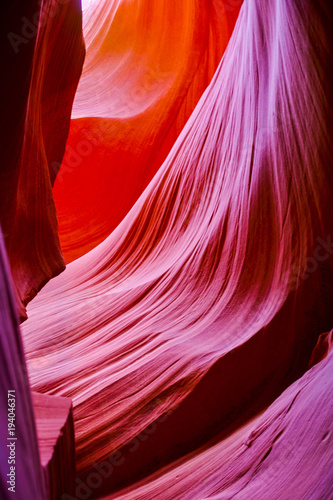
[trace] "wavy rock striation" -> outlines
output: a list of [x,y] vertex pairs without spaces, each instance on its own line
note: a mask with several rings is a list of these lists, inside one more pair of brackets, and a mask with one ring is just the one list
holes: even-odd
[[105,239],[124,217],[146,187],[166,157],[216,70],[231,34],[241,4],[239,0],[231,7],[218,0],[209,0],[202,4],[191,0],[127,1],[105,1],[91,4],[84,13],[84,32],[87,54],[74,105],[70,132],[65,155],[54,189],[59,225],[60,242],[67,263],[79,257]]
[[[107,494],[188,454],[196,453],[180,467],[182,481],[176,485],[178,467],[146,484],[129,498],[252,498],[271,498],[281,484],[281,499],[293,498],[297,487],[301,498],[305,489],[313,499],[329,493],[331,412],[328,395],[330,355],[273,402],[283,390],[308,369],[308,363],[322,358],[325,348],[312,354],[320,333],[332,329],[333,270],[332,163],[332,41],[330,35],[333,8],[327,2],[308,0],[245,0],[226,50],[212,80],[157,173],[116,229],[98,246],[72,263],[43,289],[29,307],[29,321],[23,326],[24,342],[32,387],[38,391],[73,398],[78,467],[81,478],[117,450],[126,463],[101,486],[100,493]],[[79,91],[75,109],[96,110],[96,116],[103,112],[97,100],[86,100]],[[301,439],[290,472],[284,461],[286,443]],[[88,156],[83,178],[88,190],[95,179]],[[220,442],[206,452],[213,457],[204,464],[205,452],[199,448],[220,435]],[[188,481],[196,483],[196,463],[204,469],[195,493]],[[120,41],[123,28],[121,5],[116,12]],[[309,478],[309,466],[320,461],[317,471]],[[244,428],[252,432],[249,442],[244,446]],[[253,417],[271,404],[261,420]],[[112,142],[104,144],[112,156],[115,150]],[[305,449],[314,458],[304,465]],[[122,5],[129,16],[133,1]],[[164,485],[168,473],[172,476],[169,489]],[[312,432],[307,421],[307,408],[310,423],[318,422]],[[107,101],[106,112],[118,104]],[[139,157],[140,150],[132,149],[133,157]],[[112,24],[109,10],[104,17]],[[125,67],[120,65],[119,81]],[[111,183],[102,177],[107,189]],[[326,407],[327,415],[318,411]],[[219,470],[227,456],[229,461]]]
[[30,1],[16,6],[17,2],[3,6],[1,53],[6,75],[1,82],[2,110],[1,141],[0,151],[2,168],[0,176],[0,219],[5,237],[21,319],[26,318],[25,306],[48,280],[62,271],[65,267],[59,243],[56,214],[52,192],[52,188],[64,151],[69,128],[71,109],[84,58],[80,3],[76,0],[49,0],[40,7],[40,2]]

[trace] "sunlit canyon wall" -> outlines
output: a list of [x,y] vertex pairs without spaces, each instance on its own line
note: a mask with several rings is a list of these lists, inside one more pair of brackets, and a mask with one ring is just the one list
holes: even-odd
[[[332,97],[332,6],[328,1],[300,0],[237,1],[98,0],[89,3],[82,14],[86,55],[77,89],[84,54],[77,4],[49,23],[63,22],[69,31],[66,43],[58,41],[50,72],[38,52],[38,38],[31,50],[32,75],[43,71],[44,91],[32,77],[29,89],[19,94],[25,114],[19,162],[5,178],[4,192],[14,191],[13,213],[4,205],[3,229],[20,309],[37,293],[27,310],[28,318],[21,327],[31,387],[41,393],[72,398],[74,406],[77,498],[131,499],[333,499],[332,399],[333,255]],[[57,84],[57,71],[65,71],[66,79]],[[32,176],[32,168],[45,173]]]

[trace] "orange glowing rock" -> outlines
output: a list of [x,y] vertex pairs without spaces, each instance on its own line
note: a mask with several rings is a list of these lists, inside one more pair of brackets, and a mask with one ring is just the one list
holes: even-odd
[[[43,289],[29,309],[30,318],[23,330],[31,381],[36,390],[74,398],[78,471],[82,473],[117,450],[122,450],[160,417],[178,407],[165,423],[157,428],[154,438],[140,443],[140,460],[133,458],[133,470],[126,459],[125,481],[154,464],[154,450],[159,449],[162,464],[175,455],[187,453],[190,446],[216,425],[228,425],[249,410],[257,408],[258,401],[267,406],[283,387],[304,372],[318,336],[332,321],[332,198],[333,188],[331,135],[329,131],[333,98],[328,91],[332,54],[326,15],[316,1],[303,0],[304,10],[292,3],[273,0],[266,2],[245,1],[223,58],[211,82],[157,173],[115,230],[93,250],[73,262]],[[67,179],[111,205],[110,183],[93,171],[92,153],[82,176],[75,170]],[[130,153],[139,161],[141,149],[131,149]],[[322,29],[309,31],[309,20]],[[101,230],[98,222],[101,211],[96,207],[96,227]],[[118,470],[108,485],[121,476]],[[105,155],[110,143],[104,142]]]
[[57,211],[61,246],[67,263],[79,257],[104,240],[123,218],[147,185],[166,157],[214,73],[230,37],[241,3],[226,9],[223,2],[212,0],[200,4],[192,0],[128,1],[96,2],[88,7],[84,17],[84,31],[87,54],[73,109],[73,117],[65,156],[53,190]]

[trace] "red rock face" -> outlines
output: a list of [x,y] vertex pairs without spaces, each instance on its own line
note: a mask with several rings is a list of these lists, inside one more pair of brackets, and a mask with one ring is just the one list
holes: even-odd
[[242,500],[261,498],[265,500],[271,499],[304,498],[331,498],[333,492],[332,485],[332,424],[333,410],[331,400],[332,368],[333,358],[331,350],[328,357],[321,363],[310,370],[300,379],[293,384],[262,414],[243,424],[238,423],[238,428],[229,436],[214,441],[146,479],[137,486],[126,489],[120,493],[103,497],[104,499],[131,500],[139,500],[143,498],[212,498],[216,499],[235,498]]
[[[86,62],[76,96],[66,151],[54,187],[61,242],[69,264],[64,272],[50,281],[29,306],[29,319],[22,328],[31,386],[42,393],[73,398],[76,446],[78,498],[171,500],[176,499],[319,499],[332,497],[332,406],[329,394],[331,384],[332,340],[332,331],[333,267],[333,192],[331,119],[333,115],[332,6],[324,0],[280,0],[233,2],[176,2],[120,1],[92,3],[85,15]],[[62,159],[50,162],[56,171]]]
[[84,51],[81,29],[81,15],[79,3],[75,0],[67,1],[50,0],[44,3],[42,10],[37,2],[27,2],[23,5],[4,8],[2,49],[7,75],[2,84],[3,107],[1,155],[3,167],[1,174],[1,194],[0,219],[6,239],[6,245],[11,265],[20,316],[25,318],[25,305],[49,279],[63,270],[65,266],[59,244],[56,215],[52,193],[52,187],[57,171],[56,166],[61,163],[69,128],[69,120],[75,92],[83,63]]
[[1,430],[1,455],[0,472],[1,476],[0,495],[2,499],[17,498],[33,498],[37,500],[43,500],[45,496],[45,487],[43,483],[41,466],[37,443],[37,439],[31,393],[29,385],[21,337],[16,316],[16,306],[3,237],[0,231],[0,354],[1,359],[0,368],[1,408],[0,420]]
[[84,30],[87,52],[84,68],[74,103],[72,123],[64,160],[53,190],[57,209],[61,246],[67,263],[79,257],[103,241],[125,216],[163,162],[213,75],[228,42],[241,2],[227,10],[220,1],[210,0],[203,5],[192,1],[167,0],[155,2],[146,0],[130,2],[96,2],[86,11]]

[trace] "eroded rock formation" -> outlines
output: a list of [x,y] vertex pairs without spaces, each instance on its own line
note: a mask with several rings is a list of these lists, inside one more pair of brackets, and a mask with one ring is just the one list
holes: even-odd
[[2,235],[0,230],[0,354],[1,358],[0,369],[1,405],[0,423],[1,427],[1,455],[0,470],[1,474],[0,495],[3,500],[15,497],[19,499],[28,498],[39,500],[44,500],[46,491],[42,476],[42,472],[39,454],[33,408],[20,331],[19,331],[16,307],[9,267]]
[[84,16],[84,31],[87,54],[74,105],[70,133],[64,160],[54,188],[54,194],[58,216],[60,241],[67,263],[79,257],[105,239],[124,217],[162,164],[213,75],[228,42],[241,2],[237,0],[229,9],[219,0],[207,0],[204,4],[190,0],[130,1],[105,1],[90,4]]
[[[190,451],[190,445],[211,437],[211,432],[224,430],[238,418],[271,403],[278,393],[305,371],[318,336],[332,325],[331,301],[332,297],[332,152],[329,128],[332,114],[331,77],[331,49],[328,24],[329,12],[324,2],[248,1],[243,4],[231,40],[212,80],[158,172],[119,225],[102,244],[69,265],[65,272],[47,285],[30,307],[30,320],[23,329],[32,385],[38,391],[73,397],[76,422],[78,471],[83,474],[116,450],[125,450],[143,432],[169,411],[173,414],[140,449],[140,462],[115,475],[102,487],[111,489],[150,470],[159,449],[160,467]],[[162,490],[159,498],[170,498]],[[33,333],[43,329],[42,338]]]
[[[330,399],[332,365],[333,235],[333,150],[330,129],[333,115],[332,6],[325,0],[251,0],[218,2],[172,1],[116,0],[90,4],[85,15],[86,63],[75,99],[66,152],[62,161],[71,104],[83,53],[77,11],[66,3],[62,17],[44,26],[44,34],[27,53],[23,72],[33,68],[28,87],[24,87],[15,114],[22,118],[15,166],[7,169],[1,189],[12,190],[5,221],[9,236],[7,245],[19,303],[24,305],[49,278],[64,268],[59,247],[51,185],[60,167],[53,190],[59,217],[60,239],[69,264],[66,270],[46,284],[29,306],[29,319],[22,328],[31,386],[40,393],[73,398],[77,468],[77,498],[169,499],[330,499],[333,493],[332,403]],[[57,34],[62,26],[76,26],[60,66],[47,50],[64,51],[64,45],[46,41],[52,25]],[[79,51],[61,91],[50,75],[62,73],[75,51]],[[53,135],[59,116],[65,116],[63,128]],[[35,455],[30,458],[34,475],[40,470]],[[10,137],[8,157],[16,142]]]
[[76,0],[48,0],[41,6],[39,1],[12,2],[2,6],[1,54],[6,76],[1,80],[2,112],[1,135],[0,220],[4,234],[12,272],[20,316],[26,318],[25,306],[48,280],[63,270],[65,266],[59,243],[57,219],[52,192],[52,186],[64,153],[73,101],[83,62],[84,52],[81,24],[80,2]]

